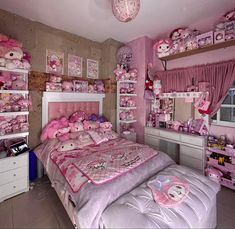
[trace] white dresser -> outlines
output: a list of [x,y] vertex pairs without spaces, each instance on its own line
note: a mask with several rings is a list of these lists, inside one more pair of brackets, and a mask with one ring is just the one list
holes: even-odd
[[13,157],[9,157],[1,159],[0,160],[0,202],[1,202],[18,194],[25,192],[29,190],[29,179],[28,170],[29,166],[28,157],[28,153],[26,153]]
[[174,160],[175,158],[168,149],[167,144],[162,144],[163,142],[170,143],[175,143],[179,147],[175,147],[176,152],[178,150],[179,164],[184,165],[189,167],[201,171],[204,175],[204,171],[206,159],[205,153],[206,151],[206,137],[189,134],[181,132],[175,132],[170,130],[153,128],[149,127],[145,127],[145,144],[150,146],[156,149],[168,153]]

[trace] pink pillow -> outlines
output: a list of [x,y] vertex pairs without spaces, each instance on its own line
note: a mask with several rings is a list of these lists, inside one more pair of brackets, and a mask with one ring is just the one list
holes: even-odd
[[95,143],[97,145],[101,144],[100,143],[108,141],[108,138],[104,136],[104,134],[100,132],[92,130],[88,131],[88,132]]
[[104,136],[109,140],[113,140],[118,138],[119,136],[117,133],[110,129],[105,129],[101,128],[100,127],[99,132],[103,133]]
[[100,124],[99,122],[95,121],[89,121],[85,120],[84,122],[83,120],[83,126],[84,130],[88,130],[95,129],[99,128]]

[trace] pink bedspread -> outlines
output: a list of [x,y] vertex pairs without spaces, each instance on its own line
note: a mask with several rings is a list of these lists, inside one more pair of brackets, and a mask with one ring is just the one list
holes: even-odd
[[74,192],[78,192],[85,183],[89,180],[94,184],[98,185],[103,184],[112,180],[119,176],[124,174],[129,171],[139,166],[159,153],[147,146],[138,144],[122,139],[118,139],[113,140],[96,146],[89,146],[82,149],[78,150],[63,152],[53,151],[50,156],[53,162],[56,164]]

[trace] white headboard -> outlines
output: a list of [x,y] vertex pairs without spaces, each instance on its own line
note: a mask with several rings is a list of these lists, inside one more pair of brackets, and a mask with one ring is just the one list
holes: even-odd
[[89,101],[92,106],[92,102],[98,102],[99,104],[99,114],[103,114],[103,100],[105,96],[105,94],[85,93],[76,93],[70,92],[72,93],[58,92],[43,92],[42,105],[42,128],[48,123],[49,113],[49,107],[50,103],[72,103],[77,102],[81,104],[82,103],[86,104],[85,103],[89,104]]

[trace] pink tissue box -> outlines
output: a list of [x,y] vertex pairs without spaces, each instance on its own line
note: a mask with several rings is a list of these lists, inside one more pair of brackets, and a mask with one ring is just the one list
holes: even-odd
[[55,92],[61,92],[62,90],[62,84],[60,83],[46,82],[46,91]]

